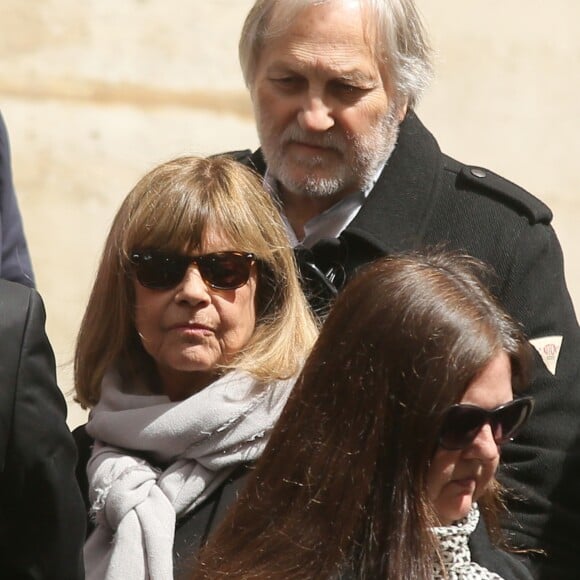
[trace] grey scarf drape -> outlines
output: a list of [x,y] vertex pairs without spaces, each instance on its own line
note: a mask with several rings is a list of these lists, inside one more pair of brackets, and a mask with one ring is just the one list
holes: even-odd
[[85,563],[87,580],[171,580],[173,576],[172,550],[176,517],[188,512],[205,499],[238,465],[255,460],[263,451],[269,434],[285,403],[294,380],[282,381],[266,386],[257,384],[253,378],[242,372],[231,372],[184,401],[172,402],[165,396],[132,395],[120,390],[120,377],[112,371],[103,380],[101,401],[93,410],[86,430],[96,441],[87,467],[90,497],[98,526],[85,544]]

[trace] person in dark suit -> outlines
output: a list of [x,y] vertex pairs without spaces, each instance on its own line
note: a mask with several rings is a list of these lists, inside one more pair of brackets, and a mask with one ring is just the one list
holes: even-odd
[[28,248],[13,183],[9,139],[4,121],[0,112],[0,278],[18,282],[33,288],[35,282]]
[[322,311],[359,266],[393,252],[440,245],[467,253],[489,264],[498,275],[493,289],[512,316],[523,324],[525,332],[536,349],[535,379],[530,390],[536,401],[535,415],[516,442],[506,444],[499,478],[513,492],[508,505],[515,518],[504,521],[504,530],[514,545],[545,550],[547,557],[534,558],[538,573],[549,579],[577,577],[576,539],[580,534],[580,356],[580,330],[565,280],[561,247],[551,224],[551,209],[523,189],[487,169],[464,164],[443,154],[434,138],[415,113],[415,107],[432,74],[430,46],[413,0],[296,2],[257,0],[247,17],[240,39],[240,61],[253,103],[261,149],[236,153],[237,157],[261,173],[280,206],[297,252],[313,306]]
[[82,497],[75,477],[76,449],[72,436],[66,424],[66,406],[64,398],[56,382],[54,355],[45,331],[45,313],[42,300],[36,290],[5,280],[0,281],[0,577],[8,579],[31,579],[74,580],[84,578],[82,556],[86,519]]

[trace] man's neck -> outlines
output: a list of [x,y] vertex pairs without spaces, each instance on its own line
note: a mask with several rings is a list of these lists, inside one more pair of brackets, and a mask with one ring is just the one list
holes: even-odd
[[305,227],[306,223],[316,216],[319,215],[347,196],[349,192],[341,192],[332,196],[315,197],[294,193],[289,191],[280,184],[278,194],[283,206],[285,215],[295,234],[299,240],[303,239],[305,234]]

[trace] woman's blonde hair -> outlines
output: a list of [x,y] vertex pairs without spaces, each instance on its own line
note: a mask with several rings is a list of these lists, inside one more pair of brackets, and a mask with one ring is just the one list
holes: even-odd
[[183,157],[162,164],[143,177],[125,199],[117,213],[106,241],[100,264],[77,339],[74,364],[76,397],[83,407],[95,406],[100,397],[101,382],[107,369],[114,366],[127,373],[138,373],[145,367],[155,368],[142,346],[134,325],[135,297],[131,254],[135,249],[150,248],[171,252],[196,251],[202,247],[208,230],[216,232],[236,250],[255,253],[258,262],[259,276],[256,297],[256,327],[250,342],[226,367],[244,370],[265,381],[290,377],[297,372],[316,336],[316,326],[301,289],[294,258],[280,214],[271,197],[264,191],[260,178],[248,168],[225,155],[207,158]]

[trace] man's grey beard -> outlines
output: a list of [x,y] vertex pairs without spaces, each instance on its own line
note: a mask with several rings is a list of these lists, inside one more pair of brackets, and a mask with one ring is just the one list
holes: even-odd
[[[397,107],[392,104],[387,113],[375,127],[371,135],[365,138],[354,135],[338,135],[330,131],[322,135],[312,135],[303,131],[295,124],[288,127],[281,136],[279,145],[275,151],[268,151],[260,134],[264,155],[269,171],[284,188],[291,192],[314,198],[332,197],[344,191],[365,191],[372,183],[379,168],[388,160],[396,145],[399,129],[399,120],[397,114]],[[335,175],[328,177],[317,177],[311,174],[299,180],[294,179],[284,162],[282,150],[284,145],[291,140],[295,140],[318,146],[333,148],[344,154],[347,148],[354,158],[350,168],[348,165],[349,159],[345,159],[345,163],[339,167]],[[323,158],[315,156],[304,161],[304,165],[315,169],[323,163]]]

